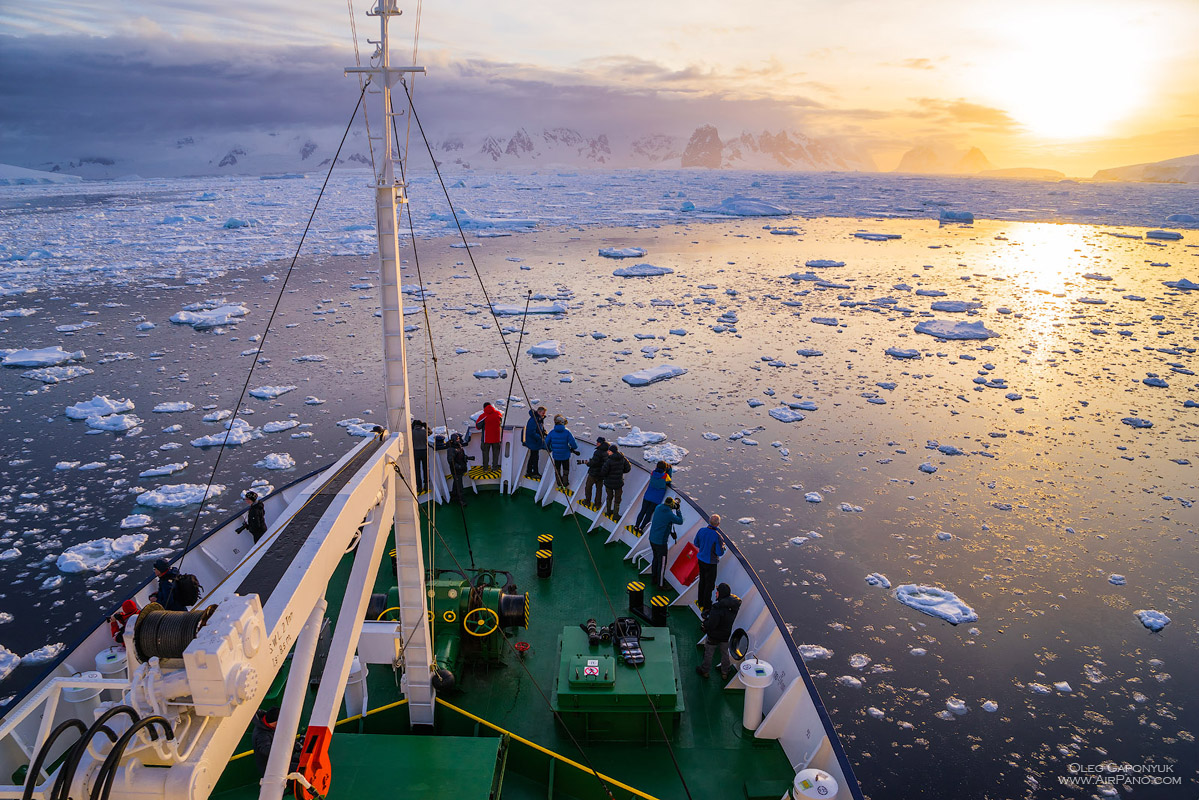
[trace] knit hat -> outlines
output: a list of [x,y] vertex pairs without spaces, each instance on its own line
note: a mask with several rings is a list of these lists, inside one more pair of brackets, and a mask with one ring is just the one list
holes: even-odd
[[155,571],[164,573],[169,571],[170,565],[168,561],[164,558],[157,559],[153,566]]
[[721,583],[716,587],[717,597],[720,598],[730,597],[731,593],[731,589],[727,583]]

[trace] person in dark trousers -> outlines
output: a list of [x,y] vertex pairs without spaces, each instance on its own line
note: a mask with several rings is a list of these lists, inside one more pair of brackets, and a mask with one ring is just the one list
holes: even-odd
[[665,461],[658,461],[650,478],[648,486],[643,496],[643,503],[633,527],[643,534],[646,525],[650,523],[655,509],[663,500],[672,480],[672,469]]
[[[586,464],[588,469],[587,478],[585,483],[584,496],[586,504],[595,509],[599,508],[602,497],[602,485],[601,472],[608,455],[608,443],[604,437],[598,437],[595,451]],[[593,487],[595,493],[592,501],[592,493]]]
[[187,610],[186,606],[175,599],[174,594],[175,585],[180,575],[178,569],[171,566],[166,559],[160,558],[154,563],[153,567],[158,580],[158,584],[156,592],[150,595],[149,599],[162,605],[166,610]]
[[[275,735],[280,710],[277,706],[269,709],[260,709],[254,712],[252,731],[252,748],[259,773],[264,777],[269,761],[269,757]],[[298,738],[293,748],[293,753],[289,769],[289,774],[297,770],[302,751],[302,743]]]
[[543,406],[529,411],[529,419],[525,428],[524,445],[528,450],[528,461],[526,465],[525,477],[538,480],[542,477],[540,469],[540,452],[546,448],[546,431],[544,425],[547,409]]
[[503,414],[489,402],[485,402],[481,413],[476,422],[476,427],[482,431],[482,467],[487,468],[500,469],[500,446],[502,438],[502,426]]
[[576,440],[567,428],[568,419],[561,415],[556,415],[554,419],[555,424],[552,430],[546,435],[546,443],[552,455],[558,485],[564,489],[569,487],[570,457],[572,453],[576,455],[580,453]]
[[615,444],[610,444],[609,449],[609,454],[601,470],[601,476],[606,492],[606,515],[613,517],[619,514],[624,482],[624,475],[631,471],[631,465]]
[[463,506],[467,505],[464,497],[462,480],[468,469],[468,458],[463,448],[461,436],[455,432],[450,439],[447,455],[452,481],[450,500]]
[[256,544],[266,532],[267,528],[264,504],[256,492],[251,490],[244,493],[244,498],[249,505],[243,523],[234,531],[238,533],[244,530],[249,530]]
[[672,526],[683,523],[683,518],[678,509],[677,499],[659,504],[654,510],[650,524],[649,537],[652,553],[651,569],[653,586],[660,588],[664,587],[665,566],[671,539],[678,537]]
[[703,623],[703,629],[707,636],[704,647],[704,656],[702,664],[696,668],[697,674],[706,679],[709,675],[715,650],[719,649],[720,655],[719,667],[722,678],[727,682],[732,676],[734,671],[729,646],[733,626],[742,601],[732,595],[728,584],[721,582],[716,589],[717,598],[706,614]]
[[712,594],[715,584],[719,559],[725,551],[719,526],[721,519],[717,513],[710,516],[709,525],[698,530],[693,541],[698,553],[699,579],[697,604],[701,611],[707,611],[712,601]]
[[416,473],[416,493],[420,494],[429,491],[429,427],[423,420],[416,419],[412,421],[412,465]]

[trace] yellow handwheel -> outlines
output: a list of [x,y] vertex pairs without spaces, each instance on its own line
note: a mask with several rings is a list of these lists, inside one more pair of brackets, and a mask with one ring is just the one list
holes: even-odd
[[470,635],[482,638],[488,636],[499,628],[499,616],[497,612],[487,607],[478,607],[468,612],[463,619],[463,626]]
[[456,613],[452,610],[446,610],[443,614],[443,620],[448,623],[451,623],[457,620]]

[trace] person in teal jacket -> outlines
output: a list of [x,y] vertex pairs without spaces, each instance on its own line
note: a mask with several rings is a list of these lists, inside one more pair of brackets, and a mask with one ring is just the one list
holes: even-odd
[[651,578],[653,585],[659,588],[664,588],[665,565],[671,538],[678,538],[672,526],[683,523],[683,518],[678,509],[677,498],[657,505],[653,512],[650,524],[649,539],[652,553],[651,568]]

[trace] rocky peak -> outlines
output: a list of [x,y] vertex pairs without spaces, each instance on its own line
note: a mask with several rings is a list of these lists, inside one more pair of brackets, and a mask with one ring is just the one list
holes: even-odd
[[521,128],[512,137],[509,141],[504,151],[508,155],[519,156],[534,152],[534,146],[531,138],[525,129]]
[[720,168],[722,159],[722,145],[717,128],[711,125],[704,125],[694,131],[682,155],[681,166],[685,168],[692,167]]

